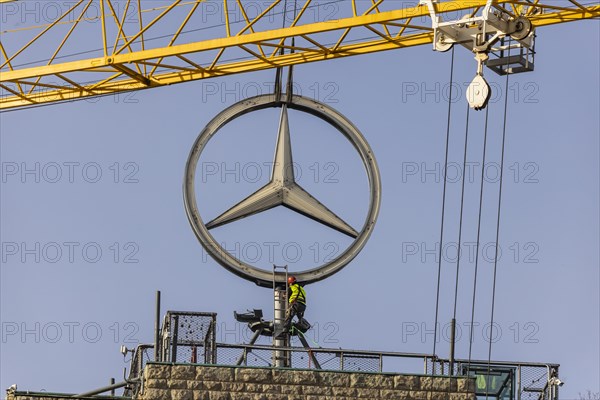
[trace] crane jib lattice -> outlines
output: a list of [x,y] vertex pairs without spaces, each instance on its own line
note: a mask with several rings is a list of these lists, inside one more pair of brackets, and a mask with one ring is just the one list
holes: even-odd
[[475,15],[490,6],[493,13],[507,19],[525,18],[535,27],[600,17],[600,6],[569,0],[559,2],[543,0],[497,2],[490,0],[450,1],[411,3],[383,0],[370,2],[348,1],[298,1],[295,18],[286,18],[286,27],[280,28],[281,18],[285,16],[285,6],[283,0],[245,3],[240,1],[207,2],[199,0],[172,0],[161,3],[139,0],[79,0],[71,2],[26,2],[6,0],[0,2],[3,29],[0,35],[0,109],[9,109],[120,93],[233,74],[274,68],[432,43],[434,36],[431,17],[441,20],[456,20],[465,15]]

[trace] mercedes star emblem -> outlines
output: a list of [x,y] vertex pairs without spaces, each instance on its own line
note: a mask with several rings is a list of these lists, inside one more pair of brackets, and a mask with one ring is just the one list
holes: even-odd
[[[362,249],[370,235],[377,218],[380,204],[381,190],[379,171],[371,149],[365,139],[356,127],[340,113],[327,105],[298,95],[291,96],[291,102],[276,101],[275,95],[260,95],[234,104],[213,118],[199,135],[190,153],[186,167],[186,173],[184,185],[184,200],[188,218],[195,233],[205,250],[220,264],[237,275],[254,282],[260,286],[273,287],[273,276],[272,272],[245,263],[224,250],[211,234],[210,230],[232,222],[279,206],[283,206],[340,232],[354,239],[351,245],[340,255],[333,260],[318,267],[294,273],[298,280],[309,284],[326,278],[337,272],[351,261]],[[203,222],[198,211],[195,192],[195,175],[200,155],[208,142],[222,127],[239,116],[255,111],[275,107],[281,108],[278,135],[270,182],[207,223]],[[323,204],[297,183],[294,174],[288,115],[288,108],[311,114],[318,117],[332,125],[349,140],[360,155],[368,177],[370,192],[369,210],[364,223],[359,232]],[[276,279],[283,281],[284,277],[280,276]]]

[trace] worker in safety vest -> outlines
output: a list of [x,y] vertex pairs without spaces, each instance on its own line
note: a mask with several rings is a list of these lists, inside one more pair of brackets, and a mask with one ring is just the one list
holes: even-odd
[[288,277],[289,295],[289,305],[287,309],[285,322],[284,325],[284,332],[288,332],[290,328],[293,317],[297,316],[299,322],[303,321],[304,314],[306,307],[306,293],[303,287],[298,284],[294,276]]

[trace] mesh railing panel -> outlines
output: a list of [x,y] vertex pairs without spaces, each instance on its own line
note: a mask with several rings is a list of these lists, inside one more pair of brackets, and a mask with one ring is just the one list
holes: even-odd
[[315,356],[319,362],[322,369],[335,370],[342,370],[341,365],[341,358],[339,354],[331,353],[316,353]]
[[[332,370],[342,370],[340,361],[341,359],[340,355],[333,352],[312,352],[312,354],[319,364],[321,369]],[[317,367],[310,353],[303,349],[301,350],[292,352],[291,360],[293,368],[306,369],[313,369]]]
[[521,369],[521,381],[520,400],[537,400],[543,398],[547,398],[546,390],[549,377],[548,377],[548,368],[523,366]]
[[207,336],[211,334],[212,327],[216,318],[215,314],[209,313],[195,313],[173,312],[168,312],[167,315],[169,329],[169,333],[172,338],[177,334],[178,339],[178,343],[202,343],[206,340]]
[[[510,388],[512,392],[508,394],[510,398],[517,400],[554,400],[551,389],[549,381],[553,373],[558,378],[558,365],[531,364],[502,362],[502,363],[492,361],[489,366],[491,371],[490,378],[486,380],[488,363],[480,361],[474,361],[470,363],[465,360],[457,360],[454,365],[454,373],[460,375],[484,376],[479,378],[479,383],[481,387],[475,389],[484,394],[487,384],[494,381],[493,377],[498,375],[499,371],[511,371],[512,375],[511,379]],[[450,364],[448,360],[427,358],[426,363],[426,374],[444,375],[448,375],[450,370]],[[505,392],[503,399],[508,395]]]
[[174,352],[172,346],[170,347],[169,362],[177,363],[206,364],[210,364],[214,363],[212,354],[213,348],[211,345],[205,346],[202,344],[194,344],[182,343],[180,342],[176,347]]
[[[450,364],[448,360],[436,359],[430,358],[426,358],[426,374],[435,375],[450,375]],[[458,363],[454,363],[453,374],[460,374],[458,371]]]
[[[302,347],[291,347],[284,350],[277,350],[283,353],[288,353],[292,368],[299,369],[318,369],[313,357],[316,359],[321,369],[336,371],[371,372],[397,372],[397,369],[385,369],[385,365],[395,366],[400,363],[410,368],[401,370],[405,373],[423,374],[423,355],[398,354],[359,352],[353,351],[315,348],[310,350]],[[236,365],[242,360],[240,365],[258,367],[272,367],[274,348],[267,346],[234,345],[221,343],[217,343],[217,365]],[[243,359],[244,351],[247,356]]]
[[[248,349],[246,352],[246,357],[240,365],[256,367],[270,367],[272,363],[272,351],[264,349]],[[222,365],[236,365],[244,353],[244,347],[240,346],[239,347],[221,346],[217,345],[217,364]]]
[[166,315],[162,333],[162,342],[166,348],[163,351],[163,355],[162,360],[172,362],[195,363],[215,364],[215,358],[216,318],[216,313],[182,312],[169,311]]
[[380,357],[357,355],[343,355],[343,363],[342,370],[346,371],[367,372],[381,372],[380,361]]

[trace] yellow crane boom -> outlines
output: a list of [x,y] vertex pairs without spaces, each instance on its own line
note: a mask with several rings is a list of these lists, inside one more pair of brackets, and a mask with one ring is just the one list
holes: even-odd
[[[195,80],[331,59],[432,43],[433,31],[430,11],[426,5],[411,5],[393,0],[347,1],[288,1],[276,0],[263,2],[182,0],[157,1],[127,0],[77,0],[69,3],[9,1],[0,1],[3,26],[0,36],[0,109],[11,109],[157,87]],[[524,16],[536,27],[600,17],[599,3],[585,5],[574,0],[508,0],[503,2],[491,1],[494,12],[513,17]],[[447,1],[435,3],[436,12],[441,18],[458,19],[464,15],[476,15],[489,0]],[[43,10],[48,4],[54,4],[54,9]]]

